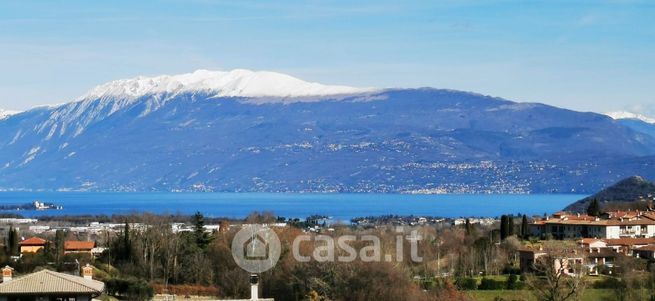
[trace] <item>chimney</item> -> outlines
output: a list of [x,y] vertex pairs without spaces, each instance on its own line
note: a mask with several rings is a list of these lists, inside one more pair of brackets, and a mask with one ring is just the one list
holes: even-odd
[[6,283],[12,281],[13,270],[15,270],[8,265],[3,268],[2,269],[3,279],[3,283]]
[[258,293],[258,288],[259,276],[255,274],[251,274],[250,278],[251,290],[251,296],[250,300],[259,300]]
[[88,280],[92,280],[93,278],[93,267],[88,264],[86,264],[82,269],[83,278]]

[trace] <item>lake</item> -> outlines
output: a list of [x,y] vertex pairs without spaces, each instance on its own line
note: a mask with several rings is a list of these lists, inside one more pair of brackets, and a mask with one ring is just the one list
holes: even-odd
[[279,216],[303,218],[315,214],[330,216],[337,221],[349,221],[352,217],[375,216],[390,214],[448,217],[470,217],[479,216],[492,217],[504,214],[517,214],[540,215],[560,210],[571,203],[586,196],[575,194],[523,195],[446,194],[442,195],[368,194],[313,194],[291,193],[172,193],[166,192],[136,193],[61,192],[60,192],[0,192],[0,204],[22,204],[38,200],[63,206],[64,210],[26,211],[2,211],[33,217],[42,215],[121,214],[137,212],[170,213],[178,213],[191,214],[199,211],[209,217],[225,217],[242,218],[255,211],[269,211]]

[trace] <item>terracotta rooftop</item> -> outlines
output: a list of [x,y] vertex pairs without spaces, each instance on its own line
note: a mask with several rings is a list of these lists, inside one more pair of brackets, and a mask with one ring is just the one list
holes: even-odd
[[591,244],[597,242],[603,242],[603,240],[594,238],[582,238],[579,242],[579,243],[584,244]]
[[65,241],[64,245],[64,249],[67,250],[89,250],[89,251],[95,247],[95,242],[91,241]]
[[655,238],[620,238],[618,239],[603,239],[603,241],[605,241],[608,246],[613,245],[631,246],[636,245],[642,245],[655,244]]
[[584,219],[563,219],[551,218],[547,220],[543,220],[533,223],[538,225],[549,224],[575,225],[587,225],[610,226],[633,225],[655,225],[655,220],[647,219],[646,218],[637,220],[622,220],[609,219],[590,220]]
[[655,245],[648,245],[650,246],[646,246],[639,248],[638,248],[634,250],[639,250],[650,251],[655,252]]
[[7,282],[0,284],[0,295],[23,294],[58,293],[78,294],[80,293],[98,296],[104,289],[104,283],[102,282],[68,274],[60,273],[48,270],[41,270],[41,271],[19,277]]
[[46,240],[36,237],[31,237],[31,238],[24,240],[19,243],[22,246],[44,246],[47,242]]

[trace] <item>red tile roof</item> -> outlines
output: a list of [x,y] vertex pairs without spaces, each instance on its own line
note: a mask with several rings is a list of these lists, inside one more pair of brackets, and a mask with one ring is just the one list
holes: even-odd
[[629,246],[638,245],[642,245],[655,244],[655,238],[620,238],[618,239],[606,239],[602,240],[605,241],[608,246],[615,245]]
[[89,250],[89,251],[95,247],[95,242],[91,241],[65,241],[64,248],[65,250],[72,251]]
[[22,246],[46,246],[44,245],[48,242],[46,240],[36,237],[31,237],[31,238],[24,240],[19,243]]
[[655,245],[648,245],[650,246],[646,246],[639,248],[633,250],[639,251],[639,250],[655,252]]
[[579,242],[582,244],[591,244],[597,242],[603,242],[603,240],[594,238],[582,238]]

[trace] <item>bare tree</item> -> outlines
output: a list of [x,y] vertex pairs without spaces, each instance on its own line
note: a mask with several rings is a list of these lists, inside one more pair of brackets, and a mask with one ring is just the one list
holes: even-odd
[[575,247],[554,244],[544,249],[545,254],[538,257],[534,265],[535,274],[528,279],[528,285],[532,290],[537,300],[550,301],[580,300],[585,288],[585,282],[586,270],[581,252],[576,252]]

